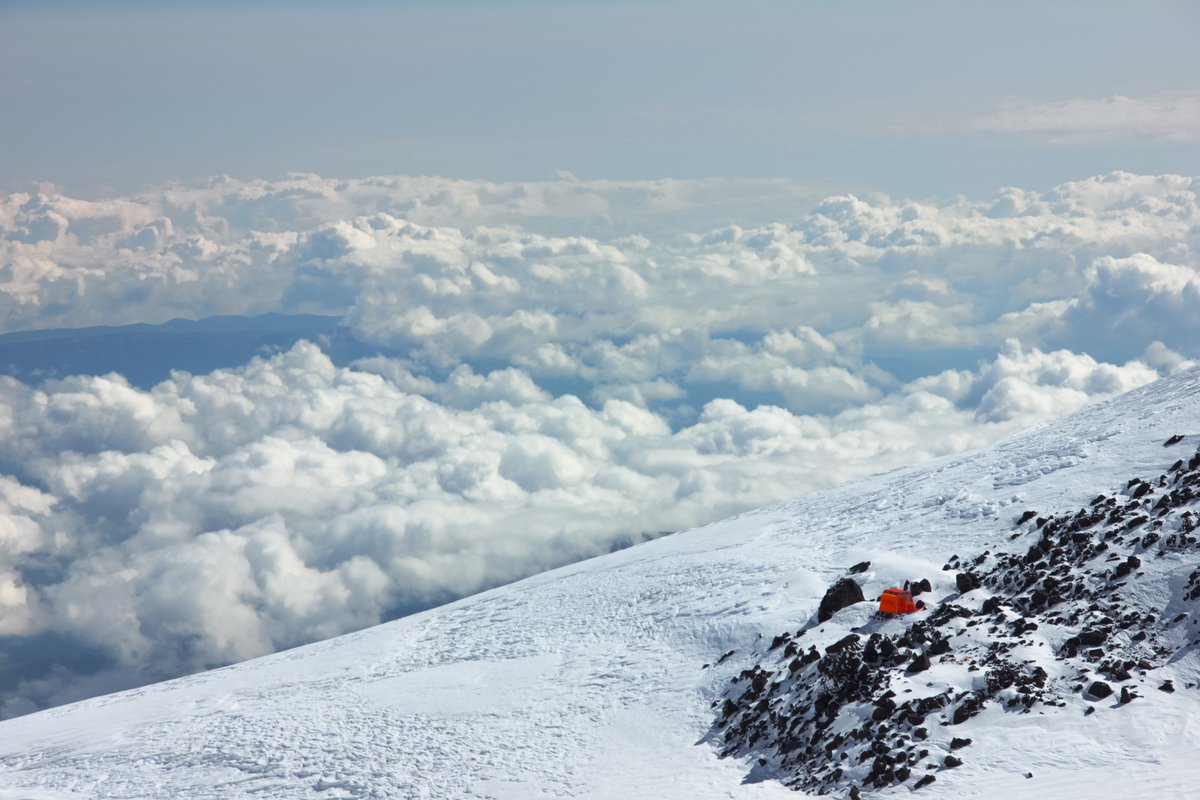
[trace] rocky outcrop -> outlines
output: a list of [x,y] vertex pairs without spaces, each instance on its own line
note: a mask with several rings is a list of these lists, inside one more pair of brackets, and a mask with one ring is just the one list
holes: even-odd
[[853,604],[864,601],[864,596],[861,588],[857,582],[850,578],[843,578],[835,583],[827,590],[820,603],[817,616],[818,622],[828,621],[836,612]]
[[[1200,645],[1188,639],[1190,608],[1168,617],[1161,608],[1138,607],[1122,589],[1139,579],[1147,564],[1161,557],[1200,556],[1200,517],[1192,507],[1200,501],[1200,456],[1199,452],[1152,480],[1131,479],[1122,490],[1099,495],[1078,512],[1022,515],[1007,547],[967,557],[951,556],[944,569],[955,572],[956,594],[950,593],[910,622],[895,618],[874,620],[819,648],[799,644],[807,629],[776,636],[762,660],[733,677],[725,696],[712,704],[719,712],[711,734],[721,745],[721,756],[754,757],[759,772],[774,773],[784,784],[818,794],[905,785],[917,790],[935,781],[934,773],[962,765],[961,751],[973,741],[948,732],[992,707],[1008,713],[1054,713],[1072,704],[1087,717],[1100,706],[1117,712],[1139,697],[1135,677],[1149,681],[1179,645]],[[823,623],[839,610],[864,599],[860,585],[846,577],[829,587],[816,616]],[[971,677],[955,687],[931,690],[924,673],[950,662],[958,666],[941,676],[966,672]],[[1178,608],[1200,603],[1200,567],[1178,582]],[[1061,678],[1050,681],[1047,670],[1026,656],[1035,636],[1040,639]],[[1171,679],[1150,683],[1165,693],[1177,691]],[[913,586],[932,593],[928,580]]]

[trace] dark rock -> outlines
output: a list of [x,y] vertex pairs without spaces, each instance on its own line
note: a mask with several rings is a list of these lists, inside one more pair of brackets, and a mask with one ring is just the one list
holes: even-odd
[[980,581],[978,577],[972,573],[966,572],[961,572],[956,575],[956,585],[960,593],[965,593],[980,587]]
[[729,698],[726,698],[723,705],[722,712],[723,719],[727,720],[731,716],[738,710],[737,705],[732,702]]
[[824,622],[828,620],[838,611],[856,603],[861,602],[865,599],[860,586],[853,580],[849,578],[843,578],[832,585],[826,592],[822,599],[818,609],[818,622]]
[[961,724],[976,715],[982,710],[984,703],[980,698],[972,695],[963,700],[961,704],[955,709],[951,717],[951,724],[957,725]]
[[1095,712],[1095,708],[1089,705],[1085,710],[1084,715],[1089,716]]
[[1183,440],[1184,436],[1180,434],[1177,434],[1172,436],[1164,442],[1163,446],[1168,447],[1172,446],[1178,443]]
[[927,774],[918,780],[913,786],[914,790],[921,788],[936,781],[935,775]]
[[1090,629],[1086,629],[1079,634],[1076,638],[1080,646],[1086,646],[1091,647],[1102,644],[1107,640],[1107,634],[1104,630]]
[[950,749],[957,749],[968,746],[972,743],[973,740],[969,738],[964,738],[954,737],[951,742]]
[[931,662],[928,654],[922,653],[911,662],[907,669],[908,673],[920,673],[930,668]]
[[1086,690],[1086,694],[1098,699],[1103,699],[1113,694],[1113,688],[1106,682],[1097,680],[1092,683]]
[[1119,696],[1119,702],[1122,704],[1127,704],[1137,697],[1127,686],[1123,686]]
[[872,562],[868,561],[860,562],[850,567],[849,572],[852,574],[860,574],[866,572],[869,568]]
[[932,591],[932,587],[929,579],[925,578],[912,584],[910,588],[911,593],[914,597],[926,592]]
[[826,654],[837,654],[859,641],[861,637],[856,634],[849,634],[826,648]]
[[885,697],[876,702],[872,717],[874,721],[879,722],[888,719],[896,709],[896,703],[891,699]]
[[951,644],[949,638],[939,638],[934,641],[927,650],[927,655],[934,656],[945,654],[951,650]]
[[1016,523],[1018,526],[1021,525],[1037,516],[1037,511],[1028,510],[1022,514]]
[[1172,681],[1168,679],[1163,682],[1158,688],[1161,691],[1168,693],[1175,693],[1175,688]]
[[946,768],[954,768],[963,764],[962,760],[952,755],[947,755],[943,762]]

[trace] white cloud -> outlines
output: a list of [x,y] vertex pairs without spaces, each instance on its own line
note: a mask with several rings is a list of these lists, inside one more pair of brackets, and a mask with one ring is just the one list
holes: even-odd
[[1200,338],[1200,272],[1195,265],[1164,263],[1147,254],[1136,254],[1125,258],[1102,257],[1093,262],[1086,271],[1086,283],[1081,293],[1066,303],[1055,334],[1059,340],[1081,349],[1095,349],[1132,356],[1154,341],[1194,356]]
[[[1194,178],[1116,173],[1038,193],[1008,188],[983,201],[914,202],[836,195],[784,220],[732,220],[680,232],[703,201],[728,210],[749,191],[744,183],[555,181],[517,185],[394,177],[339,182],[301,174],[276,182],[226,180],[89,203],[50,192],[0,198],[0,318],[8,328],[160,320],[180,314],[320,311],[339,314],[374,354],[341,364],[310,343],[207,376],[178,373],[151,389],[137,388],[119,375],[71,377],[30,386],[0,377],[0,635],[28,644],[63,636],[91,665],[40,664],[3,688],[3,714],[72,696],[72,686],[113,687],[255,655],[361,626],[608,549],[859,476],[976,446],[1151,380],[1199,356],[1197,253],[1200,214]],[[582,217],[618,220],[563,232]]]
[[[1154,378],[1149,367],[1103,365],[1086,356],[1021,350],[1016,344],[977,374],[943,373],[831,416],[800,415],[777,406],[748,407],[728,398],[709,401],[694,424],[673,432],[660,415],[618,399],[592,409],[571,396],[553,398],[512,367],[481,376],[462,368],[436,388],[450,405],[412,394],[378,374],[336,367],[313,345],[302,343],[286,353],[242,368],[169,381],[148,392],[121,387],[126,403],[104,404],[116,385],[109,377],[78,378],[44,387],[35,403],[26,388],[10,384],[0,400],[4,417],[21,420],[4,431],[0,463],[16,477],[0,480],[5,513],[0,539],[3,560],[18,568],[0,575],[6,635],[64,635],[109,659],[128,674],[151,678],[245,658],[375,623],[393,613],[474,591],[660,531],[673,530],[822,485],[979,444]],[[55,697],[62,685],[25,682],[9,712]],[[20,569],[50,555],[62,569],[46,576]],[[63,431],[59,409],[70,407],[73,426]],[[86,446],[64,454],[63,441]]]

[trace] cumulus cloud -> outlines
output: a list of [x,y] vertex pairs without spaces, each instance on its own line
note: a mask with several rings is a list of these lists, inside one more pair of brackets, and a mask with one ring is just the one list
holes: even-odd
[[[201,186],[170,186],[134,197],[84,201],[49,191],[0,198],[0,317],[6,329],[147,321],[211,313],[318,312],[341,315],[354,355],[318,341],[208,374],[177,373],[154,387],[136,387],[120,374],[69,376],[31,385],[0,377],[0,653],[0,715],[229,662],[347,631],[583,557],[873,472],[968,449],[1139,385],[1200,357],[1196,247],[1200,222],[1194,178],[1116,173],[1036,193],[1009,187],[982,201],[912,202],[880,196],[831,195],[781,219],[735,218],[731,208],[750,191],[744,182],[584,182],[568,177],[536,185],[401,178],[336,181],[303,174],[272,182],[218,179]],[[781,199],[801,195],[791,183],[753,184]]]
[[1157,342],[1177,350],[1193,353],[1200,338],[1200,319],[1195,312],[1200,306],[1200,272],[1195,265],[1164,263],[1146,253],[1123,258],[1103,257],[1093,262],[1086,271],[1086,283],[1079,294],[1065,303],[1061,317],[1055,323],[1060,330],[1055,334],[1063,342],[1079,349],[1102,349],[1105,353],[1137,356],[1148,342]]
[[[368,370],[336,367],[314,344],[302,343],[272,358],[205,376],[179,375],[149,391],[134,390],[114,376],[80,377],[32,389],[9,380],[0,390],[0,466],[9,476],[0,481],[0,556],[9,567],[0,577],[6,636],[66,636],[131,678],[151,679],[239,660],[353,629],[537,571],[823,485],[973,446],[1153,379],[1156,372],[1138,363],[1118,367],[1066,352],[1024,351],[1016,344],[976,373],[942,373],[828,417],[717,398],[705,404],[695,423],[674,431],[663,416],[618,398],[593,408],[571,396],[552,397],[514,367],[482,375],[460,368],[422,395],[404,368],[372,360]],[[59,699],[74,677],[58,683],[23,679],[9,686],[8,714]],[[35,568],[47,559],[57,568],[44,575]]]

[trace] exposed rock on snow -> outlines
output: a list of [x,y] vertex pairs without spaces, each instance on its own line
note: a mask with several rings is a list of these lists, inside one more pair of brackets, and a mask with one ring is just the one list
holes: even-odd
[[853,604],[865,601],[860,585],[851,578],[844,578],[831,586],[822,599],[817,616],[818,622],[825,622],[836,612]]
[[[960,568],[953,578],[957,594],[945,594],[927,610],[910,615],[875,614],[817,652],[825,638],[836,635],[839,612],[861,588],[848,577],[836,582],[823,598],[815,624],[832,623],[818,630],[806,657],[799,656],[800,640],[813,632],[813,626],[776,636],[772,646],[787,645],[733,678],[713,728],[725,756],[748,756],[787,785],[821,794],[848,789],[879,788],[910,782],[914,789],[929,784],[927,771],[961,766],[963,759],[946,753],[972,743],[971,738],[949,737],[943,729],[964,724],[991,706],[1012,713],[1051,713],[1086,700],[1102,701],[1116,694],[1121,707],[1140,697],[1132,681],[1146,682],[1174,654],[1198,643],[1183,625],[1187,611],[1164,623],[1160,611],[1129,591],[1151,568],[1156,579],[1184,587],[1172,605],[1181,607],[1200,598],[1200,569],[1188,571],[1200,552],[1194,507],[1200,500],[1200,451],[1185,465],[1179,460],[1153,481],[1132,478],[1122,491],[1098,495],[1087,508],[1040,517],[1034,511],[1022,514],[1010,539],[1011,552],[984,552],[968,560],[953,555],[946,566]],[[1168,679],[1157,688],[1175,691]],[[893,585],[906,577],[891,575]]]

